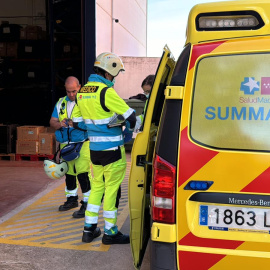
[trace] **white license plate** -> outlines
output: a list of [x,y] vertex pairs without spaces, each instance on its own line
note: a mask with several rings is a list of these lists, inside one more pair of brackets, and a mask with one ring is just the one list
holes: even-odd
[[200,205],[200,209],[199,224],[202,226],[208,226],[208,228],[212,230],[235,231],[239,231],[246,232],[253,231],[269,233],[270,227],[270,209],[266,208],[254,208],[240,207],[226,206],[204,205]]

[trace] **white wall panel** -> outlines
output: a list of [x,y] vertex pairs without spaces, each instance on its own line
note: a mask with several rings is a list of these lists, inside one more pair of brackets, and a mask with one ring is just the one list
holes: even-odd
[[112,21],[111,18],[111,14],[107,13],[106,9],[98,5],[96,7],[96,19],[97,17],[96,24],[96,53],[97,55],[103,52],[107,51],[111,52],[111,25]]
[[146,14],[144,10],[139,6],[137,1],[131,0],[122,1],[120,0],[114,0],[114,7],[113,11],[114,13],[114,17],[120,19],[119,23],[123,26],[127,33],[135,37],[138,41],[143,42],[143,41],[146,37]]
[[111,14],[112,0],[96,0],[96,5],[98,6],[106,12],[106,13]]
[[[147,8],[147,0],[106,0],[97,0],[97,14],[96,31],[97,41],[96,45],[97,55],[104,51],[112,51],[119,55],[134,56],[146,56],[146,43],[147,39],[146,35],[147,23],[147,16],[146,12]],[[113,18],[120,20],[117,24]]]

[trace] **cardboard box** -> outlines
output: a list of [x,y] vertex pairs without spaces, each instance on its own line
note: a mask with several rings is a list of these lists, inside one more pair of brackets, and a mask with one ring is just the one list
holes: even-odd
[[26,39],[26,30],[27,29],[24,28],[20,29],[20,39],[24,39],[22,40]]
[[24,39],[26,40],[20,40],[18,43],[18,58],[27,59],[40,59],[40,58],[42,54],[42,58],[47,58],[45,57],[49,56],[49,46],[48,48],[49,43],[48,41],[42,40],[30,40]]
[[25,28],[27,32],[41,32],[42,31],[42,27],[35,25],[27,25]]
[[43,132],[50,133],[55,133],[56,130],[52,127],[45,127],[45,131]]
[[25,141],[17,140],[16,145],[16,154],[24,154],[37,155],[38,153],[38,141]]
[[6,42],[0,42],[0,57],[5,57],[7,52],[6,47]]
[[29,25],[22,29],[21,28],[20,35],[20,39],[31,40],[35,40],[44,39],[44,34],[41,27],[40,26],[30,25]]
[[17,139],[23,141],[23,140],[28,141],[34,141],[38,142],[39,138],[39,134],[45,131],[45,127],[43,126],[19,126],[21,127],[17,127]]
[[15,41],[19,40],[20,36],[20,32],[21,26],[17,24],[10,24],[7,22],[5,22],[0,25],[0,31],[1,41]]
[[55,154],[56,145],[55,134],[53,133],[40,133],[39,136],[39,154]]
[[18,52],[18,43],[16,42],[7,42],[6,47],[7,53],[6,51],[6,56],[10,57],[14,57],[17,58]]
[[41,33],[33,32],[27,32],[26,35],[27,38],[25,39],[30,40],[36,40],[41,39]]

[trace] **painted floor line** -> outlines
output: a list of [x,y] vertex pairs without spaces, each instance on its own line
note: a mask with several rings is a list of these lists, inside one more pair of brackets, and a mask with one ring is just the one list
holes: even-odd
[[[75,219],[72,217],[72,213],[80,209],[80,203],[78,207],[65,212],[58,212],[59,205],[65,201],[65,197],[64,192],[65,184],[64,182],[47,193],[11,217],[0,224],[0,243],[51,248],[102,251],[100,252],[108,251],[110,247],[101,243],[102,234],[91,243],[84,243],[81,241],[84,222],[84,218],[80,219]],[[128,164],[125,178],[121,186],[121,192],[122,194],[118,210],[117,223],[120,230],[128,216],[128,177],[130,168],[130,164]],[[104,222],[103,215],[103,208],[101,204],[99,215],[99,221],[98,225],[103,233]],[[79,198],[82,197],[79,192]]]

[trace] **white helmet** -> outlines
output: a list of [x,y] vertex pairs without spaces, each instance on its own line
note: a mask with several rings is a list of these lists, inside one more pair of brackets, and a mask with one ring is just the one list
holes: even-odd
[[97,67],[107,72],[113,76],[114,77],[118,75],[120,71],[125,71],[123,62],[122,61],[120,57],[113,53],[107,52],[105,52],[97,56],[96,61],[95,59],[94,67]]
[[44,160],[44,170],[48,177],[54,180],[56,179],[60,179],[62,177],[66,174],[68,170],[68,166],[67,162],[63,162],[57,163],[53,160]]

